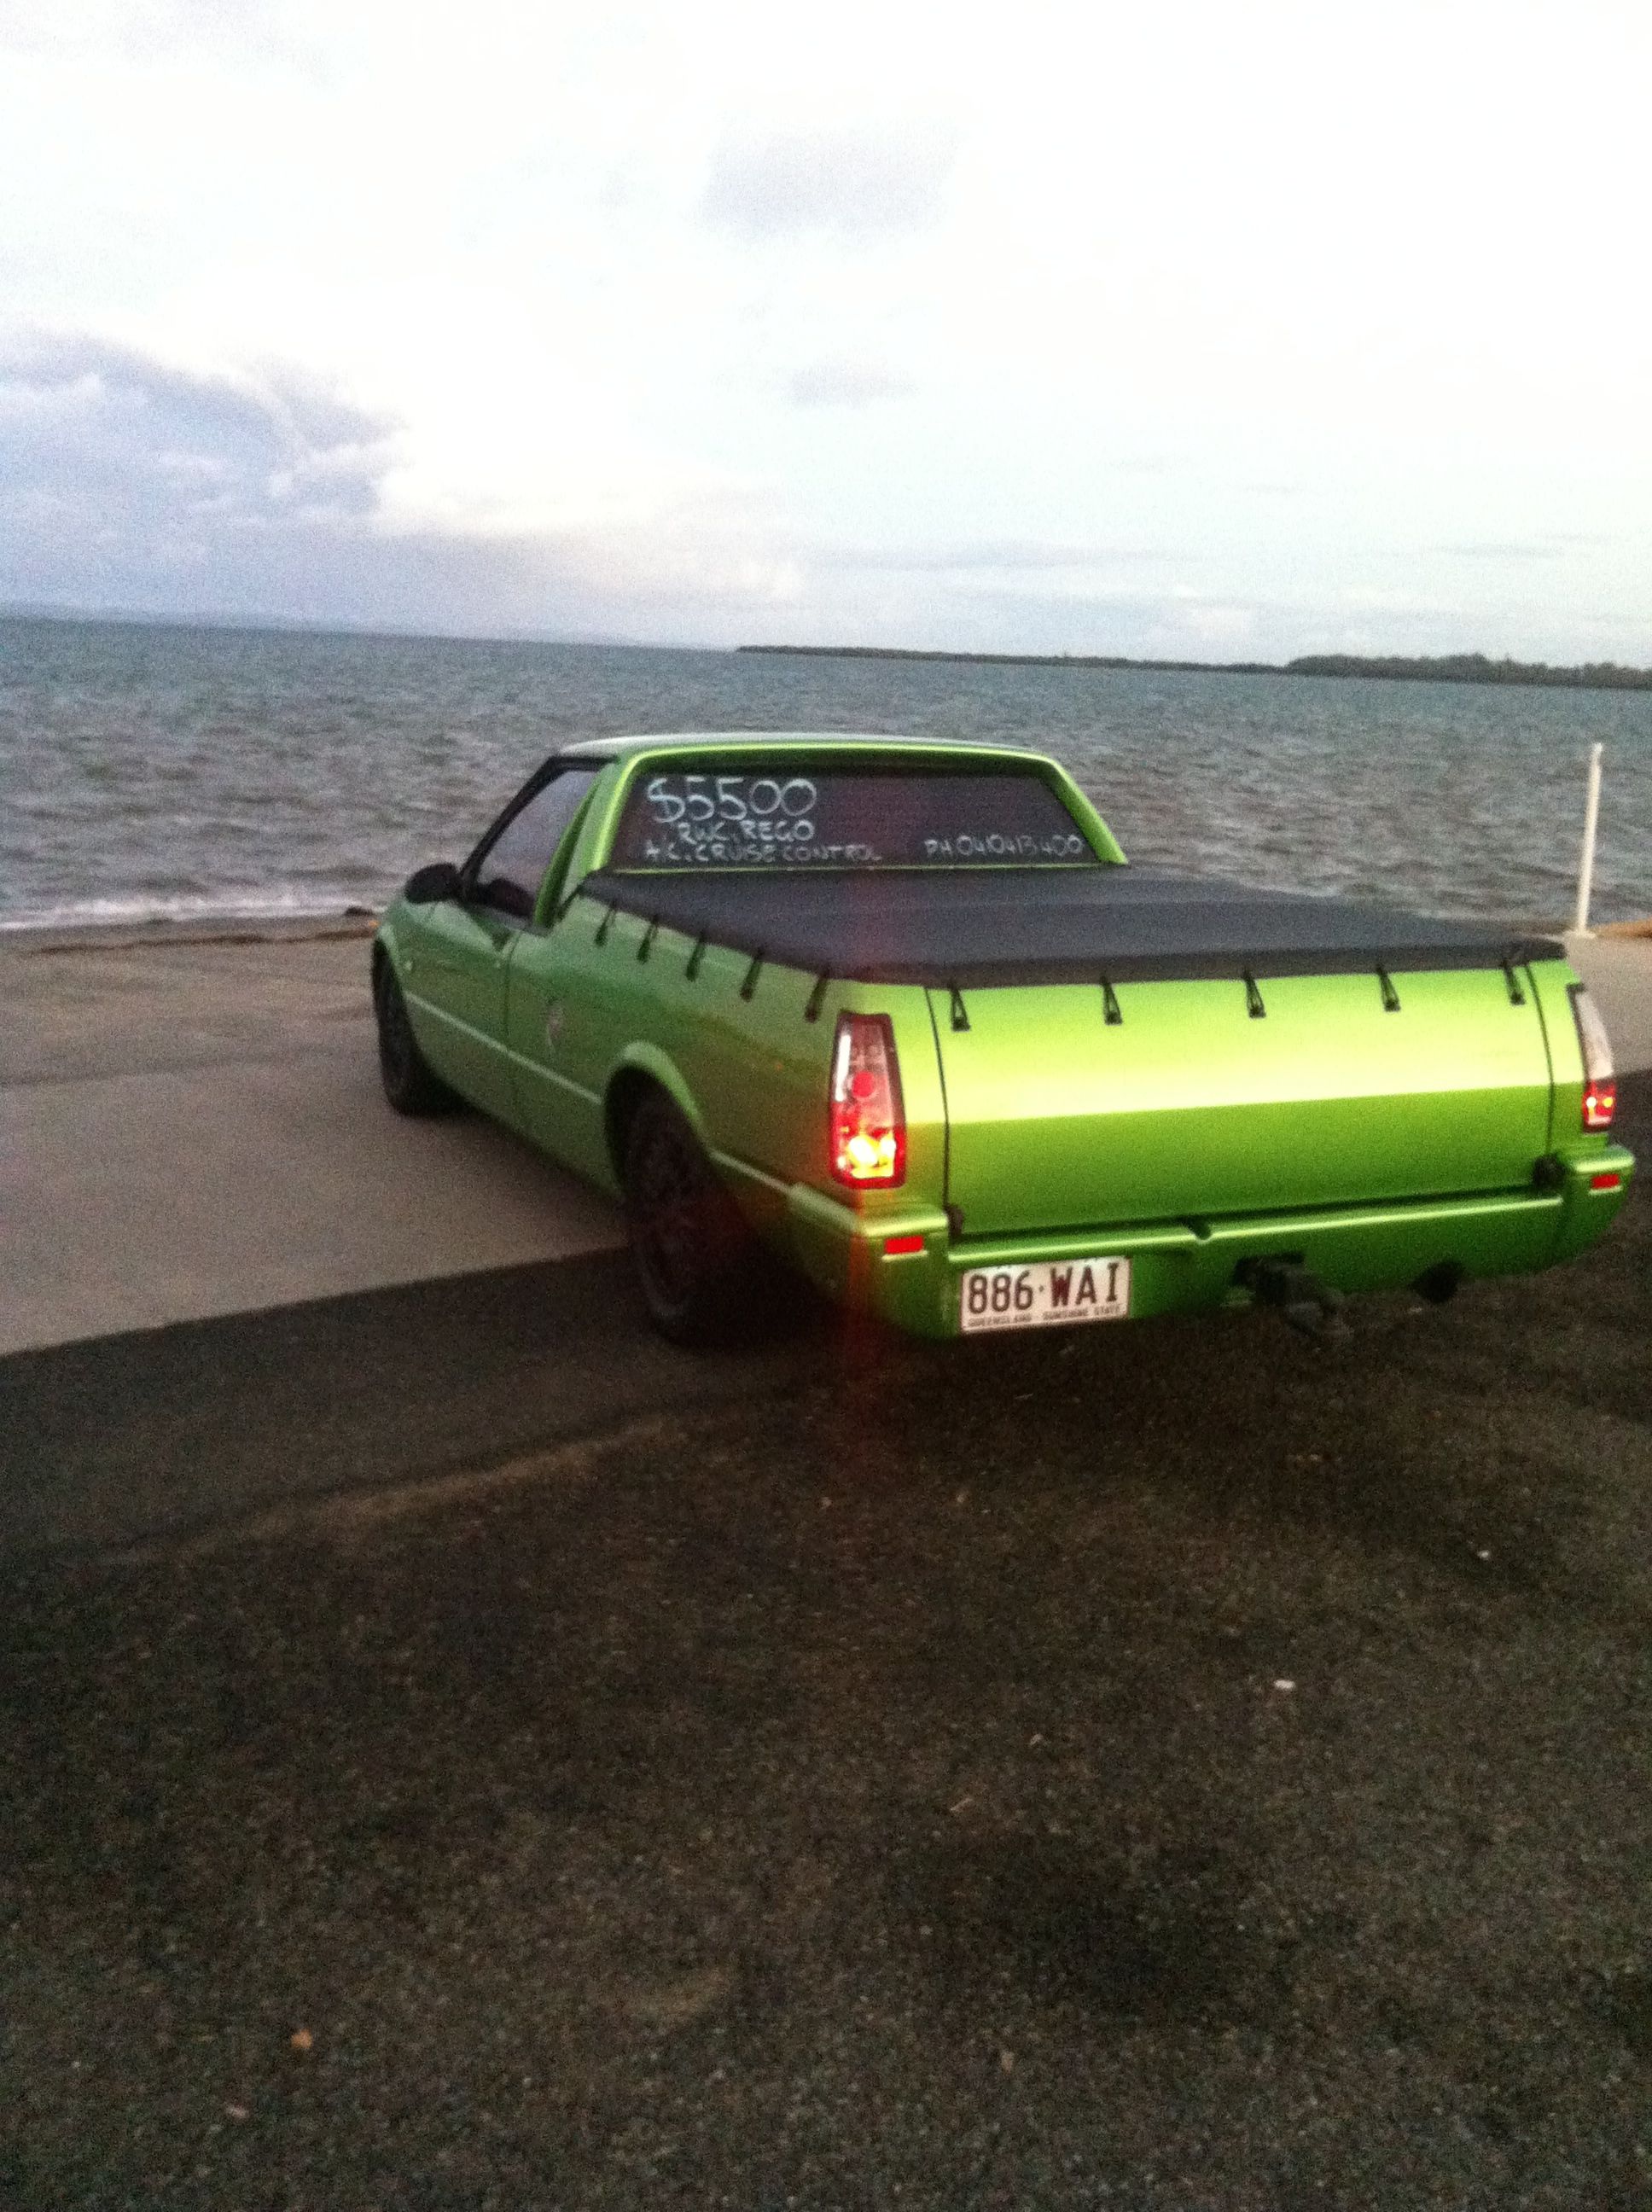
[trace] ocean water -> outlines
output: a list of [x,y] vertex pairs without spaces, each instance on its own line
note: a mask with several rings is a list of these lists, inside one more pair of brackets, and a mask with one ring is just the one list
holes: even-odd
[[1266,885],[1372,896],[1434,912],[1558,921],[1573,905],[1589,743],[1606,746],[1594,910],[1601,921],[1652,914],[1652,696],[1345,680],[799,659],[695,652],[0,619],[0,928],[170,917],[303,915],[383,903],[416,864],[461,855],[512,790],[560,743],[604,732],[677,729],[848,729],[963,736],[1048,749],[1072,767],[1134,860]]

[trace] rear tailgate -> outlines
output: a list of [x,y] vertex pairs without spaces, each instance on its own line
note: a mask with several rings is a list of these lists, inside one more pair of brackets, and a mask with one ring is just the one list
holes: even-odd
[[1394,974],[1387,987],[1376,972],[1262,976],[1254,986],[1231,978],[1119,981],[1108,999],[1097,984],[1058,983],[929,993],[944,1081],[949,1133],[947,1194],[969,1237],[1515,1189],[1527,1186],[1550,1140],[1551,1072],[1541,1018],[1526,972],[1489,966]]

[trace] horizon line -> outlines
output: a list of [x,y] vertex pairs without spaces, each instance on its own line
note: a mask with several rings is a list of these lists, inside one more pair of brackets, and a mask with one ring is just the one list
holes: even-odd
[[[86,609],[53,602],[0,601],[0,621],[205,630],[246,634],[457,643],[525,645],[636,652],[906,661],[1197,674],[1361,676],[1393,680],[1482,681],[1541,688],[1652,689],[1652,668],[1607,660],[1560,663],[1491,655],[1474,647],[1438,654],[1312,651],[1285,660],[1219,661],[1118,653],[759,642],[732,645],[668,643],[638,637],[509,627],[446,629],[403,623],[208,611],[184,612],[123,607]],[[1466,672],[1475,663],[1485,669],[1484,677]],[[1455,665],[1466,672],[1455,677],[1445,672]]]

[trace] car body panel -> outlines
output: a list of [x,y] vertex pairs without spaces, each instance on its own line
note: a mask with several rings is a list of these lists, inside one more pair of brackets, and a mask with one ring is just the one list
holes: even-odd
[[938,1021],[951,1142],[947,1200],[963,1213],[969,1235],[1059,1228],[1075,1221],[1215,1214],[1509,1188],[1527,1179],[1549,1139],[1551,1077],[1543,1024],[1528,988],[1515,1005],[1502,972],[1485,969],[1394,976],[1388,1006],[1375,975],[1261,977],[1254,993],[1229,980],[1121,982],[1113,993],[1119,1019],[1105,1021],[1100,990],[1075,985],[971,991],[965,1030]]
[[416,1036],[428,1059],[461,1094],[488,1112],[509,1121],[515,1119],[508,1065],[501,1053],[507,1006],[508,963],[519,932],[499,915],[472,906],[445,901],[411,910],[403,978]]

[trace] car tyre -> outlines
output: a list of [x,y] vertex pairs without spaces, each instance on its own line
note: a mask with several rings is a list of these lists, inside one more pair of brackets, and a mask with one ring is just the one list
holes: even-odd
[[457,1095],[430,1067],[416,1042],[400,986],[388,957],[377,963],[373,981],[380,1066],[385,1095],[393,1109],[408,1116],[426,1116],[449,1112],[461,1103]]
[[770,1262],[682,1112],[663,1091],[653,1090],[639,1102],[625,1131],[622,1177],[625,1216],[635,1270],[650,1318],[670,1340],[693,1348],[708,1348],[762,1334]]

